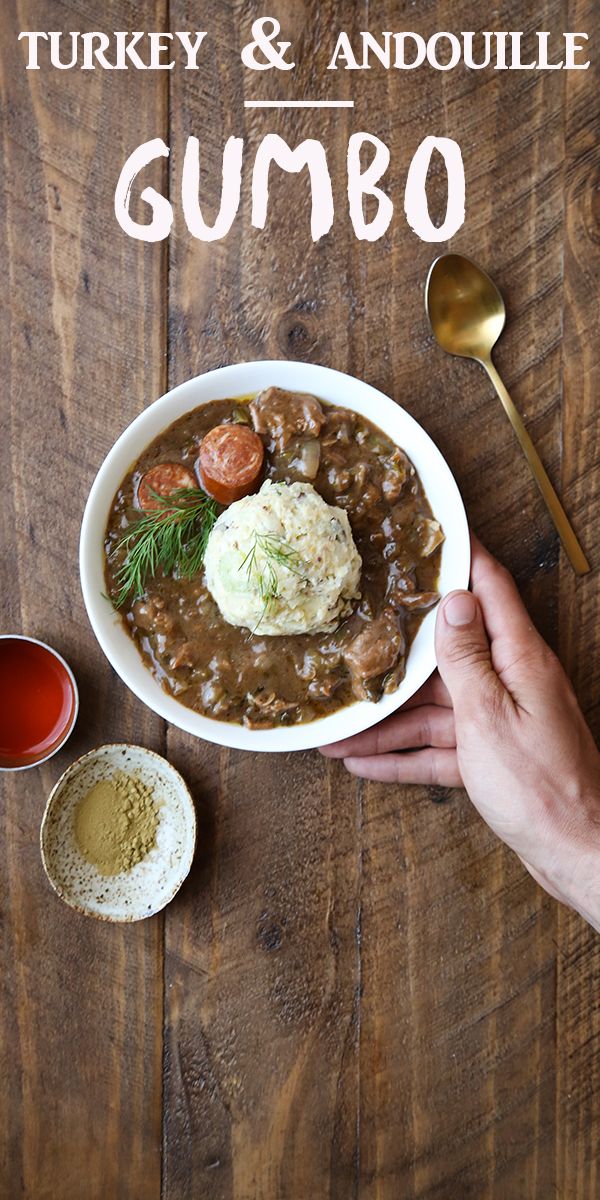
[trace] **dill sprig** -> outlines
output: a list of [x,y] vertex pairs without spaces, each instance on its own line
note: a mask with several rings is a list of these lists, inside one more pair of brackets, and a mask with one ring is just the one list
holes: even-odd
[[218,514],[217,505],[203,490],[195,488],[180,488],[165,498],[151,492],[160,505],[155,509],[145,512],[136,517],[116,543],[114,553],[126,548],[124,560],[114,575],[119,590],[112,601],[115,608],[120,608],[128,598],[135,600],[144,595],[147,577],[155,576],[160,568],[166,576],[176,571],[179,578],[190,578],[197,574],[201,568],[209,536]]
[[[258,628],[273,602],[279,595],[279,579],[277,567],[281,567],[302,578],[305,565],[300,556],[288,542],[280,535],[255,531],[253,535],[253,543],[239,566],[239,571],[245,568],[248,581],[255,579],[258,587],[259,596],[263,604],[263,610],[253,632]],[[260,552],[262,562],[258,557]]]

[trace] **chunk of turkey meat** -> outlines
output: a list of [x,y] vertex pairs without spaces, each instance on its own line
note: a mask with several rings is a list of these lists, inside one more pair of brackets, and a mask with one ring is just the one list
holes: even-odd
[[259,394],[249,405],[254,427],[257,433],[269,436],[277,452],[281,452],[295,438],[302,435],[318,438],[325,419],[322,407],[316,398],[307,394],[297,393],[290,393],[275,387],[270,387]]
[[370,698],[371,693],[367,687],[368,682],[385,674],[396,667],[405,648],[405,640],[396,615],[391,607],[386,607],[380,615],[367,625],[344,652],[345,661],[350,671],[354,694],[360,699]]
[[440,596],[438,592],[422,592],[417,590],[414,580],[400,568],[396,568],[395,572],[390,575],[386,597],[386,604],[397,612],[402,610],[409,611],[423,611],[429,609],[439,602]]

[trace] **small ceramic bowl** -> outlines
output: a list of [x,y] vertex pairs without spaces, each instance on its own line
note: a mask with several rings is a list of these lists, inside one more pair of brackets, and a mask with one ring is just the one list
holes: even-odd
[[[41,825],[40,842],[43,865],[52,887],[65,902],[81,913],[112,922],[133,922],[155,914],[172,900],[189,872],[194,853],[196,834],[195,810],[188,788],[179,773],[162,757],[142,747],[125,744],[111,744],[92,751],[75,761],[60,777],[49,796]],[[159,808],[159,820],[155,846],[145,858],[128,871],[112,876],[103,875],[81,855],[74,834],[74,815],[78,804],[94,785],[113,776],[119,770],[139,778],[153,789],[153,796]]]

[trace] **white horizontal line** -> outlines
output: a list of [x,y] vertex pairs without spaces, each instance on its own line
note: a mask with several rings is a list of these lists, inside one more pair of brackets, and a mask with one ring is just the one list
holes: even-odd
[[309,100],[302,100],[298,101],[288,100],[279,101],[273,100],[252,100],[244,102],[244,106],[250,108],[349,108],[354,107],[354,101],[350,100],[331,101]]

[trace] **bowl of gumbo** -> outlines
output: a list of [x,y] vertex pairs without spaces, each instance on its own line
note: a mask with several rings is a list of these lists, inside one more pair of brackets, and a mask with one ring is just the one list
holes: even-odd
[[[460,497],[444,459],[412,418],[387,398],[355,380],[307,364],[255,364],[223,369],[181,386],[149,408],[126,430],[115,487],[114,446],[99,475],[105,519],[101,533],[102,583],[91,602],[91,591],[98,581],[98,561],[88,562],[90,521],[98,538],[101,507],[92,489],[82,532],[82,582],[91,621],[112,663],[132,687],[155,709],[174,723],[211,740],[247,748],[284,749],[323,744],[367,727],[408,698],[433,669],[433,623],[441,591],[466,585],[468,578],[468,535]],[[128,459],[130,431],[162,405],[161,420],[136,454]],[[135,681],[129,669],[134,659],[119,652],[125,640],[136,659]],[[228,371],[241,382],[246,386],[226,388]],[[193,385],[206,380],[205,395],[194,395]],[[448,542],[455,546],[452,563],[446,561]],[[409,436],[397,436],[395,416]],[[180,405],[167,404],[180,393]],[[363,404],[351,393],[359,388]]]

